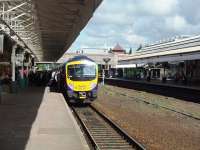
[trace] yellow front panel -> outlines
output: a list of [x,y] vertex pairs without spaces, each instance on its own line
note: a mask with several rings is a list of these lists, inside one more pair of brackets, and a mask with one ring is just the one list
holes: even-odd
[[73,84],[73,90],[76,91],[91,91],[94,87],[95,86],[92,87],[91,85],[96,83],[97,85],[97,80],[95,79],[96,80],[88,81],[74,81],[68,80],[69,82],[67,83],[71,84],[69,83]]
[[96,78],[94,80],[88,81],[73,81],[68,78],[67,74],[68,70],[67,69],[69,65],[82,64],[84,64],[80,62],[82,61],[73,61],[75,62],[71,62],[66,65],[66,80],[67,84],[69,87],[73,87],[73,91],[90,91],[97,85],[98,79],[98,67],[96,64]]

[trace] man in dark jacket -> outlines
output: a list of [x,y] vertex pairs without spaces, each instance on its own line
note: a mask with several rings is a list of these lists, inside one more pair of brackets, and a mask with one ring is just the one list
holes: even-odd
[[2,104],[2,86],[3,74],[0,73],[0,104]]

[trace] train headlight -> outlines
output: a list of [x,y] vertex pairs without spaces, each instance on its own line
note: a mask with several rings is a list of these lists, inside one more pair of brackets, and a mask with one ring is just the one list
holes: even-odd
[[74,88],[73,84],[68,84],[68,86],[72,91]]
[[93,89],[98,85],[96,83],[91,83],[91,89]]

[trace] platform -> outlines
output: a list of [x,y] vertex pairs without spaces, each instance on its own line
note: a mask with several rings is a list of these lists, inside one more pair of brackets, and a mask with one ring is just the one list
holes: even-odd
[[200,92],[200,85],[193,83],[184,84],[179,82],[178,83],[174,83],[176,82],[172,80],[167,80],[166,83],[164,83],[160,80],[153,79],[149,82],[145,80],[139,80],[138,82],[146,83],[149,84],[153,84],[161,86],[165,86],[179,88],[186,89],[195,90],[199,90]]
[[[117,78],[105,78],[105,83],[108,84],[125,88],[138,90],[141,91],[145,91],[151,93],[157,94],[169,97],[172,97],[186,101],[198,103],[200,103],[199,99],[200,95],[200,90],[198,87],[179,85],[173,84],[168,83],[168,80],[167,83],[160,83],[153,81],[149,82],[142,80],[132,80]],[[100,80],[101,82],[101,79]]]
[[25,90],[16,94],[9,94],[3,95],[3,103],[0,107],[0,149],[3,150],[64,150],[68,149],[73,150],[88,150],[89,148],[78,125],[73,117],[71,112],[62,95],[58,93],[49,92],[48,88],[37,87],[33,87]]
[[172,81],[167,80],[166,83],[162,83],[162,81],[153,79],[149,82],[145,80],[134,80],[122,78],[105,78],[105,80],[118,80],[130,82],[137,83],[152,85],[162,86],[167,87],[171,87],[185,89],[191,90],[195,90],[200,91],[200,86],[198,85],[191,85],[189,84],[185,85],[180,83],[176,83]]

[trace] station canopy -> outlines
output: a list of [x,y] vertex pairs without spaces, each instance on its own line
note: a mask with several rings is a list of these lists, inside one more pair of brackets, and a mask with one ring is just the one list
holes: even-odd
[[55,61],[62,56],[64,52],[68,49],[92,16],[94,12],[101,2],[103,0],[0,0],[1,8],[1,17],[10,27],[26,44],[40,61]]

